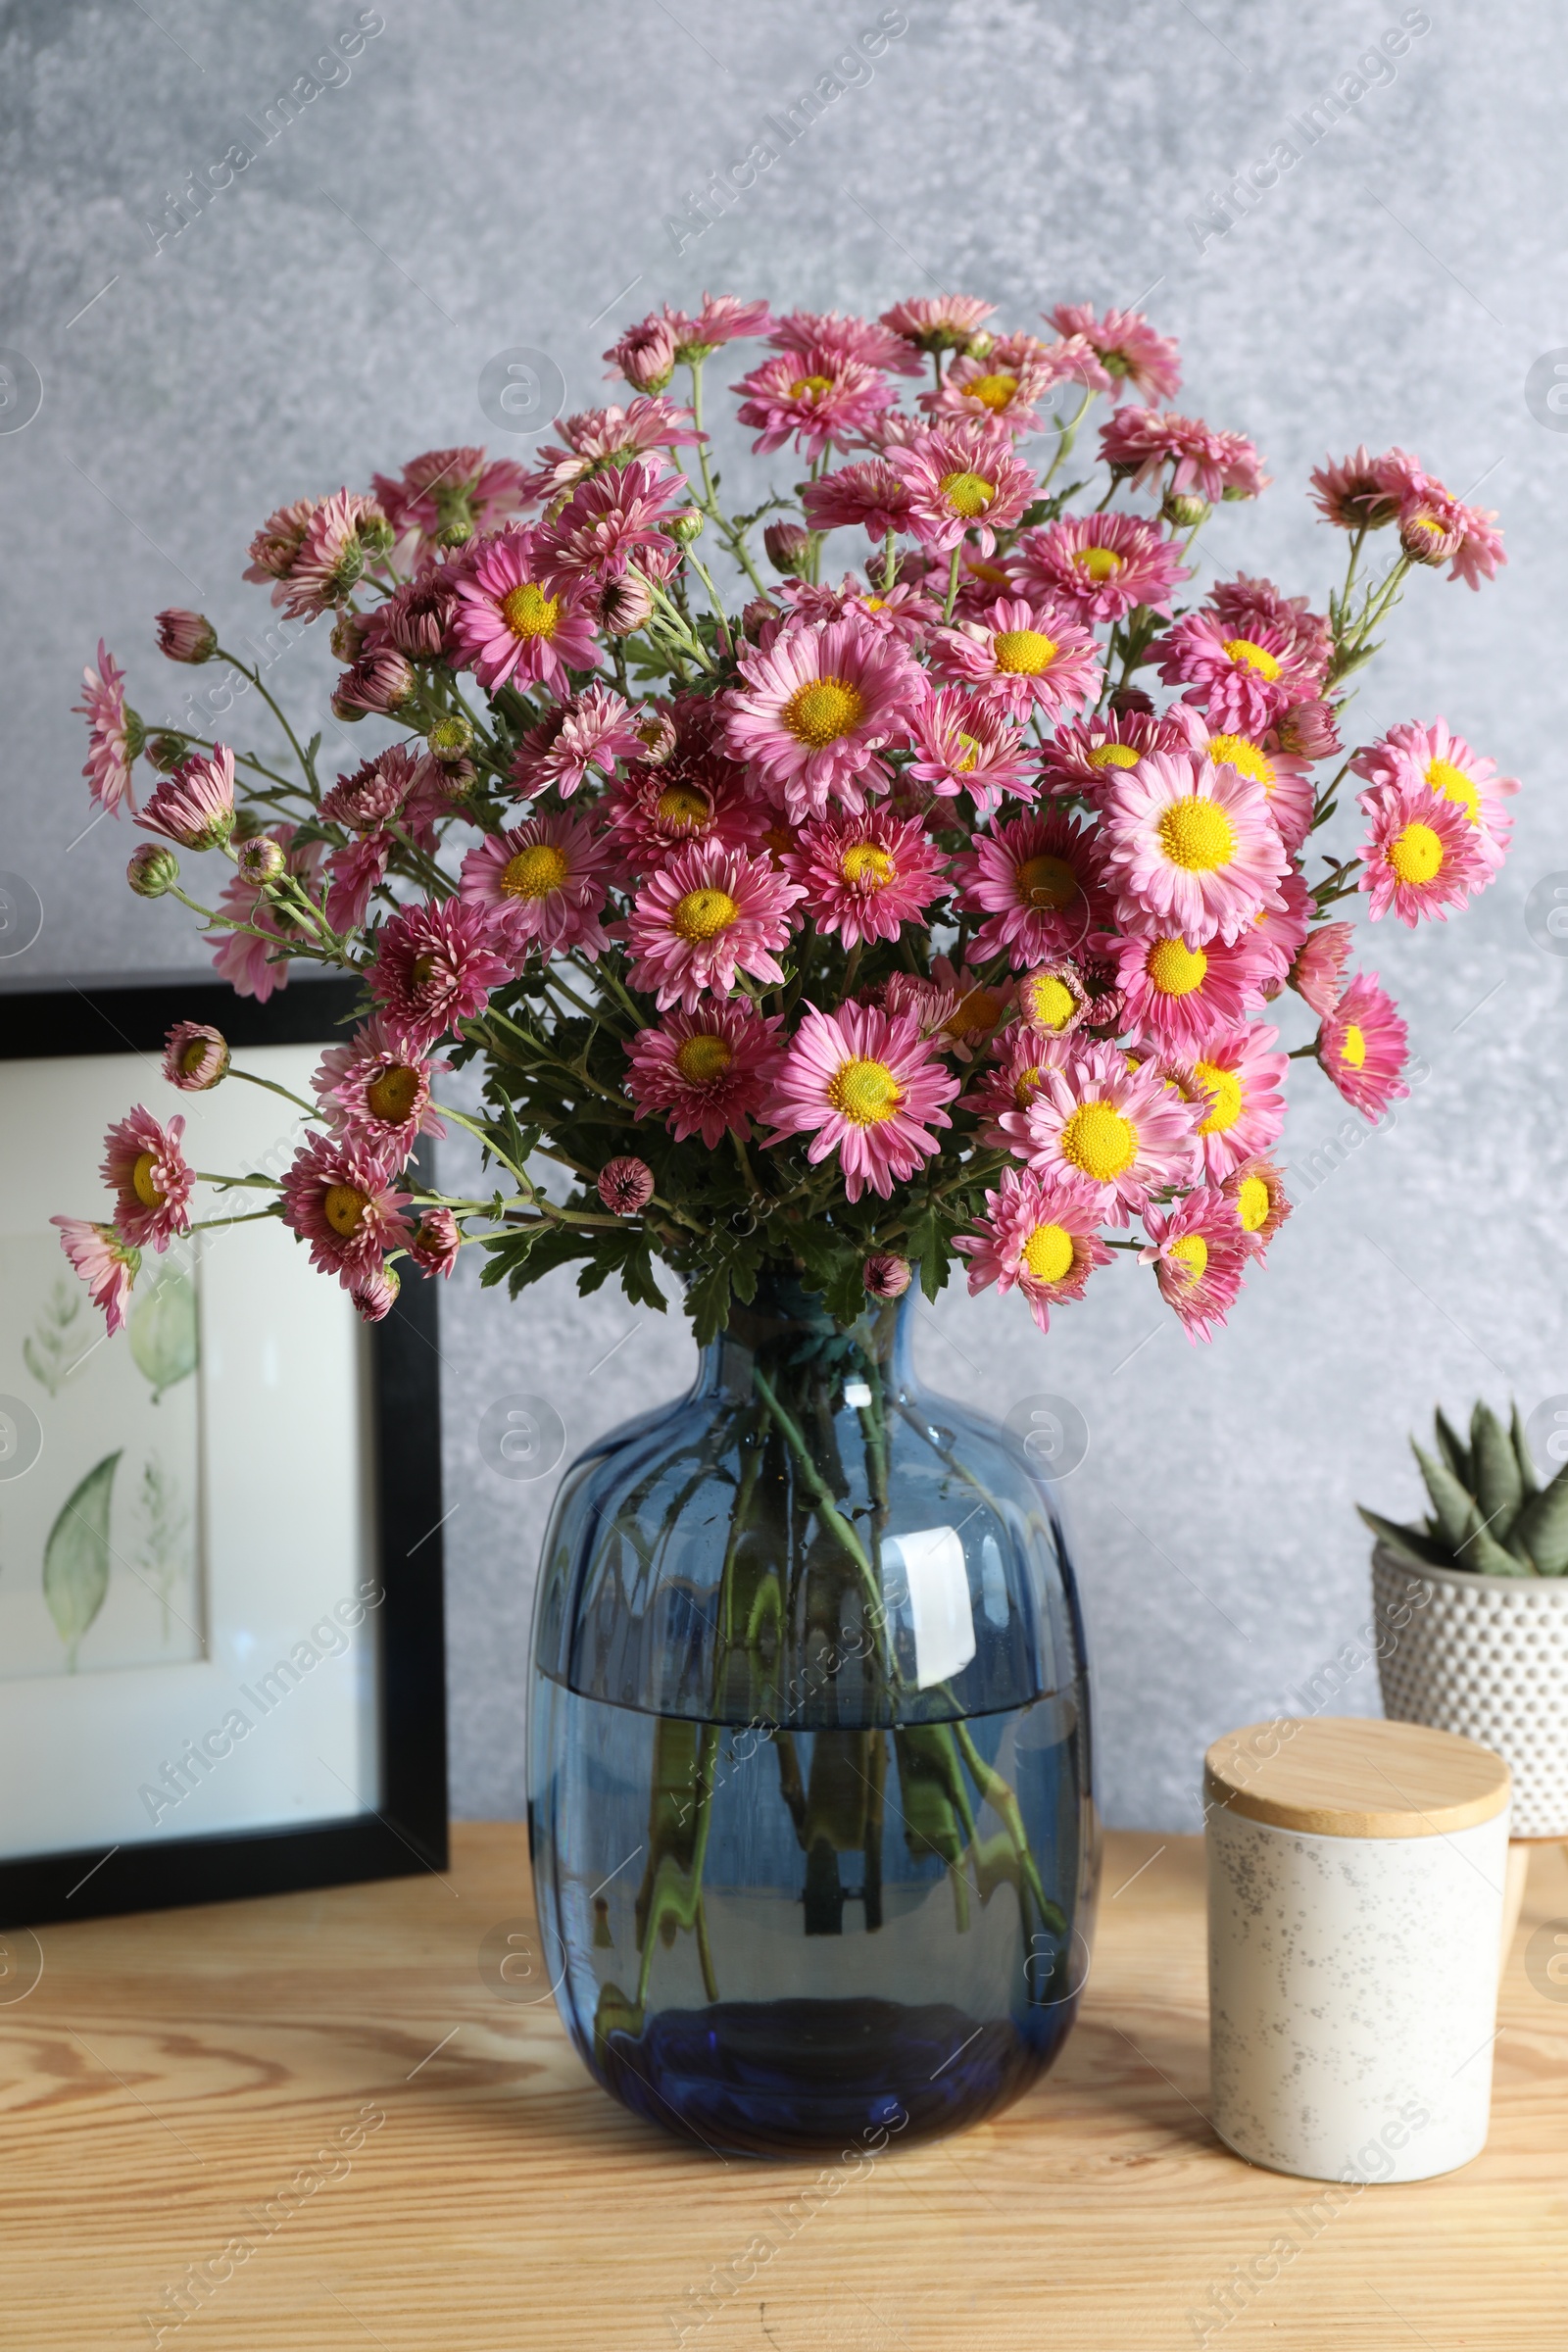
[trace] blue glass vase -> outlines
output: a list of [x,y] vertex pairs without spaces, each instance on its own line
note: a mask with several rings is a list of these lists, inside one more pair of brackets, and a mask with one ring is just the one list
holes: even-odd
[[1085,1975],[1097,1860],[1083,1636],[1072,1574],[1047,1486],[1008,1433],[916,1384],[907,1300],[877,1306],[846,1330],[789,1276],[768,1277],[705,1353],[692,1394],[602,1439],[565,1473],[546,1539],[534,1626],[529,1828],[542,1939],[564,2022],[596,2080],[637,2113],[709,2147],[778,2155],[956,2130],[1007,2105],[1049,2067],[1070,2029]]

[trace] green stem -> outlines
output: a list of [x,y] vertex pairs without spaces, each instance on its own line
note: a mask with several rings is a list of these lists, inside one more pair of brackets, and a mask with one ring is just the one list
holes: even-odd
[[313,802],[318,798],[319,789],[313,762],[299,742],[285,713],[262,681],[259,666],[252,668],[219,645],[215,657],[232,666],[256,688],[281,726],[308,781]]

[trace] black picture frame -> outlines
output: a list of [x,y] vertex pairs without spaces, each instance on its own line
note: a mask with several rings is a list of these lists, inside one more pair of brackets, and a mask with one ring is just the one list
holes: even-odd
[[[374,1551],[383,1596],[378,1612],[380,1808],[351,1818],[252,1832],[148,1840],[103,1852],[89,1848],[0,1861],[0,1929],[183,1906],[444,1870],[449,1862],[439,1380],[435,1285],[417,1280],[405,1283],[394,1308],[369,1334]],[[211,1023],[235,1047],[325,1043],[340,1038],[360,996],[353,981],[296,979],[262,1004],[209,979],[161,977],[120,983],[103,979],[24,981],[0,991],[0,1061],[112,1054],[160,1054],[170,1026],[181,1018]]]

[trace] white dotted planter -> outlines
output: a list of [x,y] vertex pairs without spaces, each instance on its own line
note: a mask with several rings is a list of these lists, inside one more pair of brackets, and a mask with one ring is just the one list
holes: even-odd
[[1381,1544],[1373,1549],[1373,1582],[1379,1633],[1379,1670],[1386,1716],[1466,1736],[1501,1754],[1510,1766],[1513,1788],[1511,1835],[1516,1838],[1568,1838],[1568,1579],[1517,1579],[1407,1565]]

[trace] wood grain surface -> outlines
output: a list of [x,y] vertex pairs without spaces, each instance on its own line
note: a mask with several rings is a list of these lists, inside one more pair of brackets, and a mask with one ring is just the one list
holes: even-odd
[[[1560,1848],[1539,1848],[1501,1999],[1493,2139],[1473,2166],[1433,2183],[1329,2192],[1250,2168],[1221,2149],[1207,2122],[1201,1842],[1123,1834],[1108,1838],[1099,1936],[1081,2021],[1053,2076],[996,2122],[955,2139],[882,2155],[825,2184],[817,2167],[719,2161],[687,2151],[618,2109],[585,2076],[528,1961],[527,1881],[523,1831],[512,1824],[458,1827],[450,1874],[189,1911],[43,1929],[43,1976],[22,1998],[31,1945],[13,1935],[0,1984],[0,2343],[19,2352],[109,2352],[161,2341],[181,2351],[633,2352],[672,2345],[797,2352],[1170,2352],[1191,2345],[1555,2352],[1568,2344],[1568,1984],[1557,1993],[1544,1962],[1568,1950],[1568,1865]],[[216,2279],[176,2325],[178,2290],[206,2263]],[[502,1989],[495,1955],[511,1948],[512,1990]]]
[[1430,1727],[1383,1718],[1284,1718],[1244,1728],[1212,1743],[1205,1756],[1205,1797],[1252,1820],[1309,1835],[1368,1838],[1401,1838],[1446,1835],[1494,1818],[1508,1800],[1511,1780],[1503,1758],[1473,1740]]

